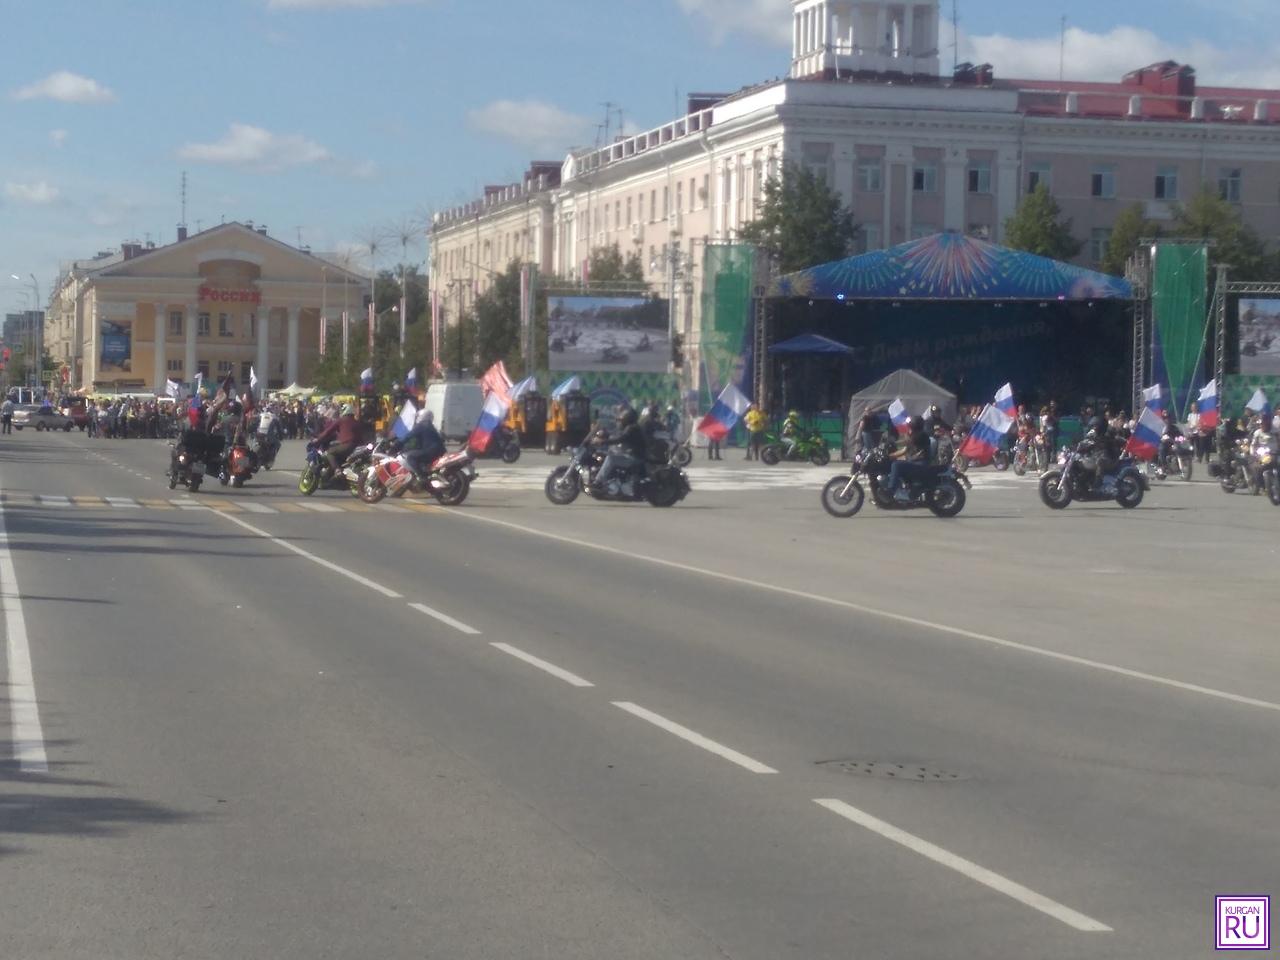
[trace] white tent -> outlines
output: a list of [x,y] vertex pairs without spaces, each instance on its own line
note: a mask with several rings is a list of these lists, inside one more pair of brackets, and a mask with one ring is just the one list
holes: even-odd
[[295,382],[282,390],[276,392],[276,396],[281,396],[289,398],[303,398],[312,396],[316,392],[315,388],[311,388],[303,387]]
[[936,404],[940,408],[943,418],[949,423],[954,423],[958,410],[957,397],[916,372],[906,369],[900,369],[853,395],[850,401],[846,431],[848,444],[852,447],[856,434],[858,424],[865,412],[886,410],[894,399],[900,398],[909,415],[920,416],[931,406]]

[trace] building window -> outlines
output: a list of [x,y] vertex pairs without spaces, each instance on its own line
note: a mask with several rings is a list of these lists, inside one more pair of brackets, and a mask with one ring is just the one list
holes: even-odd
[[198,313],[197,331],[199,336],[209,336],[211,332],[211,318],[209,313],[205,312]]
[[858,188],[861,192],[874,193],[881,192],[883,188],[882,173],[882,164],[880,159],[862,161],[858,162],[857,175]]
[[233,362],[229,360],[218,361],[218,374],[220,378],[224,378],[233,372]]
[[880,224],[869,223],[862,225],[861,230],[863,242],[863,252],[878,250],[882,248],[882,234]]
[[251,370],[252,364],[249,362],[241,362],[240,379],[242,383],[248,385],[251,379]]
[[626,198],[626,220],[628,227],[634,225],[635,221],[633,215],[633,201],[631,197]]
[[991,194],[991,166],[989,162],[981,161],[972,164],[968,171],[968,192],[974,194]]
[[650,222],[657,222],[657,213],[658,209],[657,204],[657,194],[656,190],[651,190],[650,197],[650,204],[649,208],[650,214]]
[[219,313],[219,337],[229,337],[233,335],[230,324],[230,316],[226,313]]
[[1155,199],[1162,200],[1176,200],[1178,196],[1177,167],[1160,167],[1155,178],[1154,195]]
[[1043,184],[1048,191],[1052,191],[1052,169],[1049,163],[1034,163],[1029,165],[1028,169],[1027,192],[1031,193],[1035,191],[1039,185]]
[[208,379],[210,372],[210,366],[208,360],[202,360],[197,362],[197,372],[201,378]]
[[802,167],[810,172],[819,181],[829,186],[831,182],[831,164],[834,147],[833,143],[802,143],[801,160]]
[[184,332],[184,322],[183,313],[179,311],[169,313],[169,334],[175,336],[182,336]]
[[664,220],[668,219],[670,214],[670,187],[663,187],[662,217]]
[[932,236],[938,232],[937,226],[930,224],[913,224],[911,234],[911,240],[917,240]]
[[1108,199],[1114,199],[1116,195],[1115,184],[1115,170],[1114,166],[1094,166],[1091,177],[1091,196],[1095,198]]
[[937,193],[937,169],[935,164],[918,164],[913,169],[913,188],[914,192]]
[[620,200],[614,202],[614,231],[621,229],[621,219],[622,205]]
[[1091,231],[1090,244],[1090,254],[1093,264],[1099,264],[1107,257],[1109,250],[1109,245],[1112,232],[1110,228],[1096,228]]
[[1234,203],[1241,203],[1242,185],[1242,170],[1238,168],[1221,168],[1219,178],[1219,194],[1221,199],[1227,202]]
[[710,179],[708,174],[703,174],[702,183],[700,194],[701,205],[705,210],[710,204],[710,196],[709,189]]
[[170,373],[179,373],[183,372],[184,362],[182,359],[167,359],[167,368]]
[[684,192],[683,180],[676,183],[675,206],[675,210],[678,214],[683,210]]

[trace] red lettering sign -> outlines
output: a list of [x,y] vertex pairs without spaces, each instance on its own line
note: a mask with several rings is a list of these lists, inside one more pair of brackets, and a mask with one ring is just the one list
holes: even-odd
[[198,292],[199,301],[224,302],[235,302],[261,304],[261,292],[254,290],[234,290],[201,286]]

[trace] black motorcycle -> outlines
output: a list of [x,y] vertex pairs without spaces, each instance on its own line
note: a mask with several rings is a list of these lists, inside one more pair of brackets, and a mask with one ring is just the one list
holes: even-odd
[[667,464],[642,464],[618,474],[616,489],[602,488],[595,479],[606,455],[596,444],[587,443],[572,450],[569,465],[554,468],[543,487],[547,497],[555,505],[571,505],[584,490],[591,498],[602,501],[631,502],[645,501],[656,507],[671,507],[688,495],[690,487],[686,474],[680,468]]
[[217,474],[221,467],[225,438],[218,434],[210,434],[197,430],[186,430],[172,446],[170,465],[167,473],[169,489],[175,489],[180,483],[193,492],[198,491],[207,473]]
[[480,452],[472,451],[473,457],[477,459],[501,459],[504,463],[513,464],[519,459],[522,452],[518,436],[504,424],[494,430],[484,451]]
[[1133,458],[1121,457],[1106,473],[1099,477],[1099,451],[1096,441],[1084,440],[1074,450],[1064,451],[1059,458],[1058,466],[1042,475],[1039,484],[1039,495],[1045,505],[1056,510],[1064,509],[1074,500],[1084,502],[1115,502],[1125,509],[1136,508],[1142,501],[1148,484]]
[[958,515],[965,506],[969,481],[953,464],[929,466],[918,478],[903,482],[908,495],[906,499],[898,499],[888,488],[888,477],[892,462],[892,445],[885,444],[867,451],[860,451],[855,457],[850,475],[833,477],[823,488],[820,500],[825,511],[837,518],[849,518],[858,513],[865,501],[864,481],[870,490],[873,502],[879,509],[900,510],[927,508],[938,517],[949,518]]

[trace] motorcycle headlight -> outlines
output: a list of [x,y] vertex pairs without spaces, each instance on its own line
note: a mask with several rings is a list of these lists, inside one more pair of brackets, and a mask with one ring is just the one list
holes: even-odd
[[185,464],[187,461],[187,456],[184,454],[180,454],[178,458],[179,464]]

